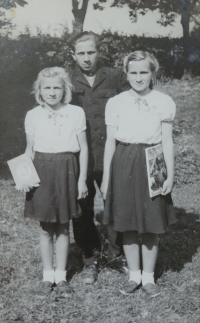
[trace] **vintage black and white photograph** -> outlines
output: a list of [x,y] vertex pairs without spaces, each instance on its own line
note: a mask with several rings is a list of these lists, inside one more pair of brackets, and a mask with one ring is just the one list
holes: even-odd
[[200,323],[200,82],[200,0],[0,0],[0,178],[0,323]]

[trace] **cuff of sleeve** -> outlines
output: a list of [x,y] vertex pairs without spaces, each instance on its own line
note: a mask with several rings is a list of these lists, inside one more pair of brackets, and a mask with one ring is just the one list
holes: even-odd
[[84,128],[83,128],[77,131],[76,134],[78,135],[87,129],[87,127],[86,127]]
[[33,135],[35,134],[30,131],[25,129],[25,133],[28,135],[35,136]]
[[106,126],[109,126],[118,127],[118,125],[114,123],[110,122],[106,122]]
[[163,123],[173,123],[175,121],[173,120],[162,120]]

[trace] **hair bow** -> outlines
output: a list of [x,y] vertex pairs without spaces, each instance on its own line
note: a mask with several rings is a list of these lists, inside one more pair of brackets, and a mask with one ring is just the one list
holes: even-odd
[[63,114],[61,112],[57,111],[50,111],[52,110],[48,111],[48,118],[53,118],[54,122],[55,127],[56,126],[58,118],[59,117],[63,118]]
[[[135,98],[135,99],[134,103],[137,104],[138,104],[138,110],[141,111],[142,110],[145,111],[149,110],[149,107],[146,100],[141,98]],[[141,109],[141,107],[143,104],[143,108]]]

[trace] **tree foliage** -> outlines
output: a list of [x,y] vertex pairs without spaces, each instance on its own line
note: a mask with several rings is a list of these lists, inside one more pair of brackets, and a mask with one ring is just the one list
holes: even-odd
[[[20,70],[25,72],[21,73],[27,77],[29,70],[30,72],[30,83],[32,83],[40,69],[50,66],[62,66],[69,70],[73,69],[75,63],[71,55],[71,50],[69,46],[70,42],[71,34],[66,30],[65,34],[60,38],[56,37],[52,37],[39,33],[38,36],[33,37],[29,34],[20,35],[17,40],[12,40],[7,37],[0,37],[1,48],[0,55],[0,59],[1,73],[3,77],[7,74],[12,75],[16,73],[15,79],[18,83],[18,78],[17,73],[21,74]],[[122,67],[123,57],[138,47],[145,47],[155,53],[160,63],[160,72],[162,76],[172,77],[177,74],[177,70],[183,62],[180,39],[169,39],[168,37],[156,38],[138,37],[135,35],[131,36],[121,36],[116,33],[104,32],[100,36],[100,59],[103,65],[113,67]],[[200,74],[200,65],[199,63],[194,72]],[[191,68],[197,63],[191,61]],[[198,48],[196,49],[200,51],[200,43]],[[177,66],[177,61],[179,61],[179,66]]]
[[[194,22],[198,25],[200,25],[200,0],[113,0],[112,7],[121,7],[125,6],[125,5],[129,7],[129,14],[132,21],[135,22],[137,21],[138,15],[144,15],[150,10],[154,11],[155,10],[159,11],[160,16],[157,23],[165,27],[169,25],[173,25],[177,16],[180,15],[181,17],[181,23],[183,31],[183,41],[182,45],[184,50],[184,56],[185,66],[188,70],[190,52],[192,47],[192,41],[190,37],[190,22]],[[100,0],[94,4],[94,9],[104,10],[104,5],[108,0]]]
[[[174,21],[177,15],[181,15],[182,19],[181,23],[183,23],[184,17],[188,16],[190,21],[194,21],[199,23],[200,5],[200,0],[114,0],[110,7],[121,7],[125,6],[125,5],[129,7],[129,12],[131,20],[134,22],[137,20],[138,14],[144,15],[150,10],[158,10],[160,14],[160,18],[157,22],[164,26],[171,25]],[[104,10],[104,4],[108,0],[100,0],[94,4],[94,9]]]
[[20,6],[24,6],[28,3],[24,0],[0,0],[0,7],[1,7],[7,10],[11,8],[16,7],[16,4]]
[[[24,7],[27,3],[28,4],[25,0],[0,0],[0,27],[2,27],[8,24],[10,24],[10,22],[5,16],[5,10],[10,10],[12,8],[16,8],[17,5]],[[4,9],[2,12],[1,8]]]

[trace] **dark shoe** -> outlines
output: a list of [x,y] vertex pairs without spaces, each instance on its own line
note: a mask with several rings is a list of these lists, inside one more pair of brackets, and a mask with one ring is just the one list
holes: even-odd
[[68,297],[72,295],[71,294],[75,291],[73,289],[67,281],[62,281],[58,283],[57,286],[57,290],[60,295],[60,296],[64,297]]
[[44,281],[40,283],[39,289],[37,295],[40,297],[44,297],[50,295],[50,292],[51,294],[53,288],[53,284],[51,282],[47,281]]
[[98,274],[97,269],[95,265],[92,265],[88,266],[84,266],[84,267],[81,273],[81,280],[86,284],[95,284],[93,283],[97,280]]
[[152,298],[157,296],[160,295],[161,291],[159,287],[156,285],[152,283],[147,283],[143,288],[143,289],[146,293],[148,296]]
[[136,290],[137,289],[138,289],[141,284],[138,285],[135,281],[131,280],[129,280],[129,281],[124,284],[126,285],[124,285],[122,290],[120,290],[121,293],[125,295],[128,295],[135,292]]
[[113,269],[117,270],[122,273],[128,273],[128,271],[129,271],[127,266],[126,265],[126,261],[125,257],[121,256],[117,257],[113,259],[108,262],[108,266]]

